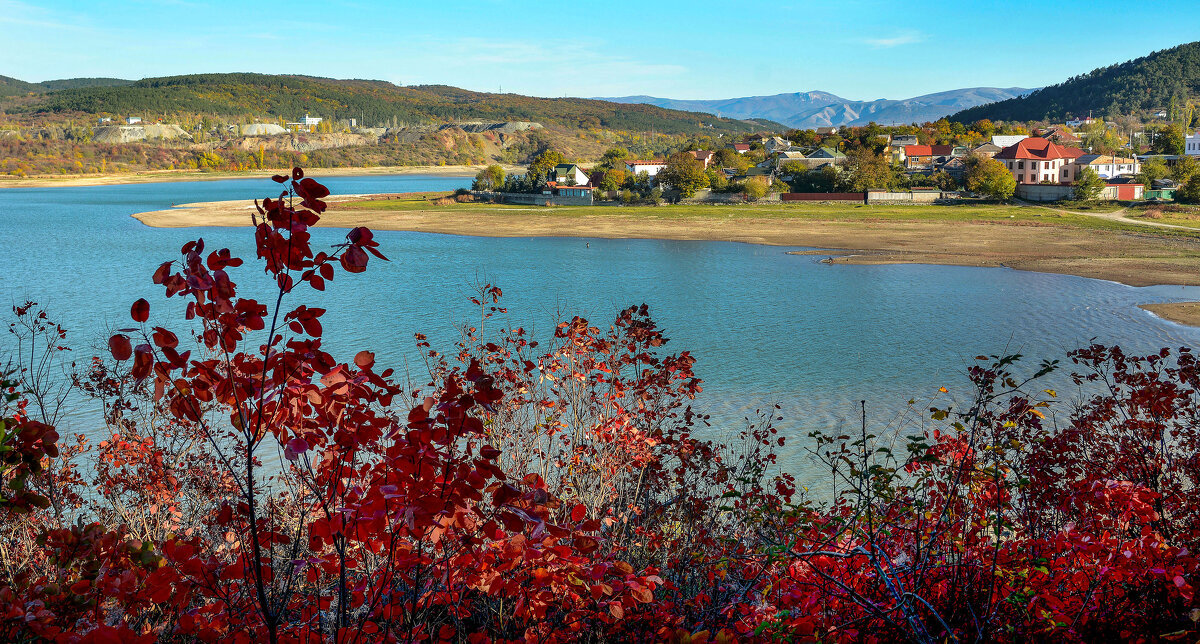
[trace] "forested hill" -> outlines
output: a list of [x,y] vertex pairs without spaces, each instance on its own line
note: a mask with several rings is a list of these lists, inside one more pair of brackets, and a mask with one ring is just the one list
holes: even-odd
[[113,78],[78,78],[51,80],[38,83],[32,83],[5,76],[0,76],[0,97],[20,96],[70,88],[129,85],[135,81]]
[[1056,85],[1046,87],[1025,96],[966,109],[951,116],[951,120],[968,123],[981,119],[1029,121],[1040,120],[1062,120],[1072,116],[1083,116],[1092,113],[1098,116],[1126,114],[1166,108],[1173,98],[1179,106],[1187,100],[1200,97],[1200,42],[1193,42],[1153,53],[1131,61],[1098,69]]
[[511,94],[480,93],[442,85],[400,87],[384,81],[331,79],[301,76],[238,73],[192,75],[144,79],[124,86],[75,87],[45,93],[30,99],[0,101],[0,107],[11,113],[81,113],[167,117],[183,113],[233,117],[271,117],[295,121],[306,114],[328,118],[356,118],[364,125],[416,124],[475,120],[498,121],[530,121],[574,127],[670,133],[721,132],[735,133],[762,129],[765,123],[724,118],[645,105],[623,105],[605,101],[575,98],[540,98]]

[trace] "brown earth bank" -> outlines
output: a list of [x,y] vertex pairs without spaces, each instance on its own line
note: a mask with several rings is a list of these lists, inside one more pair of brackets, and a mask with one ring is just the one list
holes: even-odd
[[1200,302],[1180,302],[1176,303],[1161,303],[1140,305],[1140,307],[1162,318],[1184,325],[1200,327]]
[[[1168,284],[1200,286],[1200,238],[1151,230],[1119,230],[1024,223],[972,222],[968,220],[876,220],[823,221],[799,208],[794,215],[752,206],[709,208],[699,215],[632,216],[630,209],[614,207],[558,208],[460,204],[438,205],[437,194],[422,195],[333,196],[320,225],[334,227],[366,226],[378,230],[399,230],[477,236],[512,237],[550,236],[730,241],[772,245],[817,247],[831,251],[794,251],[798,254],[817,256],[827,263],[876,264],[910,263],[1012,268],[1109,280],[1135,286]],[[244,201],[186,204],[172,209],[134,215],[145,224],[157,227],[231,226],[250,225],[254,205]],[[1200,324],[1200,311],[1170,304],[1146,307],[1157,315],[1184,324]],[[649,209],[654,212],[673,213],[674,206]],[[405,206],[388,210],[389,198]]]
[[[92,175],[55,175],[35,176],[24,178],[0,177],[0,188],[78,187],[180,181],[197,181],[242,178],[263,178],[271,173],[290,174],[291,168],[236,172],[228,171],[205,172],[194,170],[149,170],[132,173]],[[319,168],[321,176],[378,176],[415,174],[450,177],[474,177],[482,167],[458,165],[440,166],[394,166]]]

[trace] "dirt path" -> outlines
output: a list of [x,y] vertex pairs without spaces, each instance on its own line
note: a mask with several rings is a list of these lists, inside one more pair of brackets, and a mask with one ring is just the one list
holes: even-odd
[[1028,202],[1018,201],[1018,203],[1032,207],[1040,208],[1059,213],[1103,219],[1135,225],[1141,225],[1159,228],[1192,231],[1200,230],[1199,228],[1131,218],[1123,215],[1128,211],[1128,207],[1108,213],[1065,210]]

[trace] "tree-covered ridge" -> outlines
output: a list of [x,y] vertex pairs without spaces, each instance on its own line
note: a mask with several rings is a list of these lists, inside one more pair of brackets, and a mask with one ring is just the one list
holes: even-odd
[[38,94],[63,89],[102,86],[130,85],[135,81],[115,78],[76,78],[51,80],[38,83],[32,83],[5,76],[0,76],[0,97],[21,96],[32,94]]
[[540,98],[509,94],[482,93],[441,85],[402,87],[383,81],[329,79],[303,76],[232,73],[191,75],[144,79],[125,86],[101,86],[68,88],[44,94],[32,101],[2,105],[7,111],[21,113],[100,113],[168,116],[183,113],[201,113],[222,116],[254,116],[295,120],[306,114],[328,118],[358,118],[363,125],[411,124],[468,120],[535,121],[572,127],[675,133],[709,130],[720,132],[749,132],[760,124],[644,105],[623,105],[603,101],[573,98]]
[[968,123],[982,119],[1027,121],[1036,120],[1061,120],[1071,116],[1086,115],[1090,112],[1098,116],[1125,114],[1166,108],[1173,102],[1182,106],[1188,99],[1200,96],[1200,42],[1193,42],[1153,53],[1131,61],[1096,69],[1053,86],[1048,86],[1023,97],[1005,100],[964,110],[952,116],[952,120]]

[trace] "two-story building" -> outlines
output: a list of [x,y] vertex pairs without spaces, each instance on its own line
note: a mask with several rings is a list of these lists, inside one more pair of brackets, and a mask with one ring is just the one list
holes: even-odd
[[1189,156],[1200,156],[1200,131],[1187,135],[1185,139],[1185,153]]
[[903,150],[905,168],[910,170],[917,169],[927,169],[932,167],[938,157],[951,157],[955,146],[947,145],[907,145]]
[[651,179],[667,166],[666,162],[661,160],[633,160],[625,162],[626,170],[630,173],[635,176],[645,171]]
[[1064,184],[1074,183],[1078,173],[1078,169],[1074,162],[1078,158],[1083,155],[1083,151],[1077,148],[1062,146],[1040,137],[1032,137],[1023,139],[1014,145],[1007,147],[995,155],[995,159],[1004,163],[1006,168],[1012,173],[1018,184],[1037,184],[1041,183]]
[[703,167],[707,170],[715,158],[715,152],[708,150],[696,150],[689,153],[704,166]]
[[547,180],[565,186],[586,186],[589,182],[589,177],[575,164],[560,164],[552,168],[548,173]]
[[1107,179],[1140,173],[1140,162],[1136,159],[1117,157],[1113,155],[1105,155],[1087,154],[1079,157],[1075,163],[1079,168],[1088,167],[1094,170],[1099,177]]

